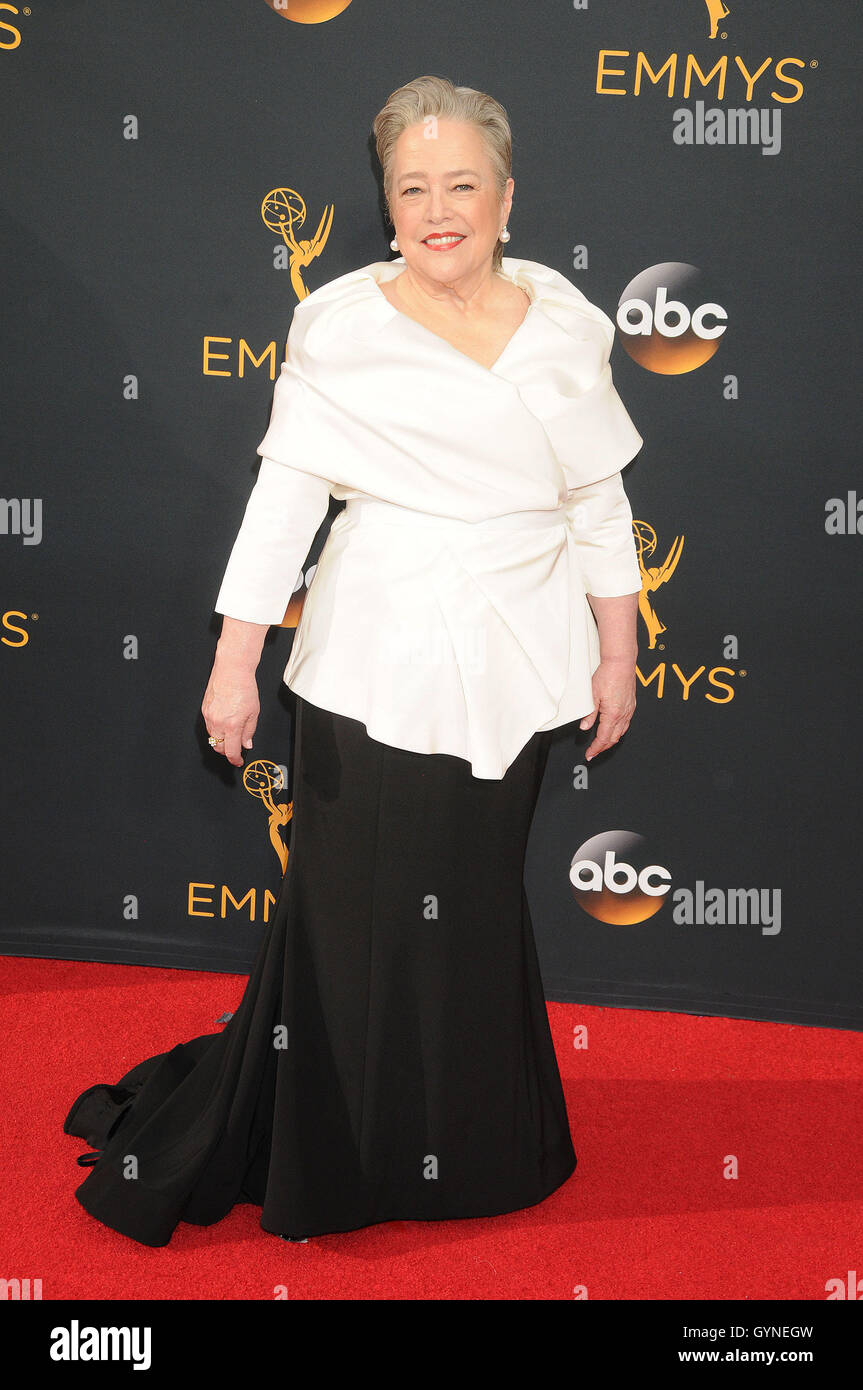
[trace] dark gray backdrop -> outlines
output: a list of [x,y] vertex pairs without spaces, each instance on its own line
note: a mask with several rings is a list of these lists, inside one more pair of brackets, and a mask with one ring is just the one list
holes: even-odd
[[[370,122],[394,86],[429,71],[494,93],[513,122],[515,195],[508,252],[557,267],[613,317],[624,288],[643,269],[669,260],[696,265],[729,319],[716,356],[692,372],[663,376],[632,361],[618,336],[612,360],[617,386],[646,444],[624,476],[635,516],[657,531],[656,565],[677,535],[686,537],[678,569],[653,600],[666,629],[652,652],[640,621],[640,704],[627,738],[575,787],[587,739],[573,728],[557,734],[531,841],[527,882],[548,998],[860,1028],[858,930],[860,533],[829,534],[826,506],[859,486],[856,349],[855,17],[851,0],[732,3],[713,40],[705,0],[615,0],[412,4],[357,0],[328,23],[296,24],[260,0],[213,0],[209,3],[34,2],[0,10],[4,159],[0,254],[4,269],[1,655],[4,731],[3,953],[246,971],[264,927],[262,895],[277,892],[281,872],[262,805],[206,746],[199,710],[220,621],[211,608],[257,466],[274,390],[270,361],[238,371],[238,342],[282,353],[296,297],[259,210],[268,189],[296,189],[309,211],[299,235],[310,238],[327,203],[335,209],[328,245],[303,274],[308,289],[389,253],[370,138]],[[767,935],[756,923],[676,922],[671,896],[650,920],[616,927],[586,914],[569,885],[570,861],[584,841],[606,830],[636,831],[678,888],[756,888],[781,892],[781,930]],[[781,150],[673,142],[673,111],[706,107],[781,110]],[[258,674],[264,708],[253,755],[290,766],[293,697],[280,682],[292,631],[272,628]],[[726,54],[727,90],[681,92],[688,54],[707,72]],[[42,540],[28,545],[16,524],[15,499],[42,499]],[[634,79],[639,50],[656,70],[677,53],[676,90]],[[626,95],[596,91],[599,50],[625,50],[624,77],[603,80]],[[228,342],[227,377],[202,370],[208,334]],[[706,672],[728,666],[733,699],[711,703]],[[738,57],[750,72],[771,59],[748,102]],[[705,667],[685,701],[673,663],[688,677]],[[803,94],[776,80],[782,57]],[[660,699],[652,672],[664,660],[667,680]],[[123,399],[126,376],[138,377],[138,399]]]

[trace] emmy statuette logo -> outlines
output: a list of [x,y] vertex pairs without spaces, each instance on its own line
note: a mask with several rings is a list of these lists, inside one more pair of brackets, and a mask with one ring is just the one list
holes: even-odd
[[295,189],[282,187],[274,189],[267,193],[261,205],[261,218],[268,228],[282,237],[288,250],[291,283],[299,302],[310,294],[301,277],[301,272],[324,251],[332,227],[334,208],[332,204],[326,205],[314,234],[310,239],[297,238],[296,231],[304,225],[307,214],[305,202]]
[[655,649],[657,636],[666,631],[666,626],[659,619],[651,603],[650,595],[658,588],[669,580],[675,571],[683,550],[684,535],[675,537],[662,564],[655,566],[647,566],[644,561],[654,555],[658,543],[655,529],[646,522],[634,519],[632,526],[637,548],[638,561],[642,579],[642,587],[639,595],[638,608],[648,634],[649,649]]
[[249,794],[262,801],[268,813],[268,827],[269,837],[280,863],[284,875],[286,869],[289,851],[282,837],[281,830],[291,820],[293,803],[276,803],[273,794],[285,789],[284,771],[279,765],[267,759],[258,759],[247,765],[243,773],[243,785]]
[[[723,0],[704,0],[708,12],[709,30],[708,38],[712,39],[716,39],[719,29],[719,24],[722,19],[729,15],[730,11],[728,7],[723,3]],[[724,33],[721,37],[725,37]]]

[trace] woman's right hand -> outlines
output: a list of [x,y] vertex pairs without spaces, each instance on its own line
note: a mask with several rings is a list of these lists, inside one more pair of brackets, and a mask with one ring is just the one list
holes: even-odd
[[251,749],[260,710],[260,703],[254,670],[247,665],[239,662],[221,659],[217,653],[201,707],[207,731],[219,740],[213,747],[213,751],[223,755],[235,766],[243,767],[242,749]]

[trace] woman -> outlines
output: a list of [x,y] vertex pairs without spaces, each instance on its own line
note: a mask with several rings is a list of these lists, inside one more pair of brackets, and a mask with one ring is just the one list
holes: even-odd
[[280,622],[331,495],[343,500],[306,597],[284,678],[296,695],[291,850],[276,909],[239,1008],[222,1033],[195,1039],[138,1065],[114,1087],[92,1086],[73,1105],[65,1127],[97,1147],[92,1171],[75,1195],[93,1216],[146,1245],[165,1245],[179,1220],[210,1225],[242,1200],[262,1206],[262,1229],[294,1240],[394,1220],[492,1216],[538,1203],[571,1176],[576,1164],[548,1023],[523,879],[525,848],[554,727],[598,724],[587,758],[618,742],[634,713],[638,563],[620,470],[642,443],[613,386],[608,362],[614,325],[561,274],[533,261],[502,257],[514,185],[507,114],[490,96],[424,76],[394,92],[374,123],[398,260],[374,263],[322,285],[295,309],[258,474],[215,604],[224,622],[202,708],[211,746],[238,768],[252,745],[259,709],[255,672],[269,625]]

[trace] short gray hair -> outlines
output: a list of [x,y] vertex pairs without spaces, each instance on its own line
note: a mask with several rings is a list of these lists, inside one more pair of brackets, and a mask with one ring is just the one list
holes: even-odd
[[[503,106],[489,95],[466,86],[456,86],[445,78],[425,74],[393,91],[372,124],[382,172],[387,214],[392,224],[391,200],[393,179],[393,159],[396,142],[405,129],[430,117],[472,123],[479,131],[492,165],[498,196],[502,202],[506,183],[511,174],[512,154],[512,136],[507,114]],[[493,268],[499,270],[503,255],[503,243],[498,239],[493,252]]]

